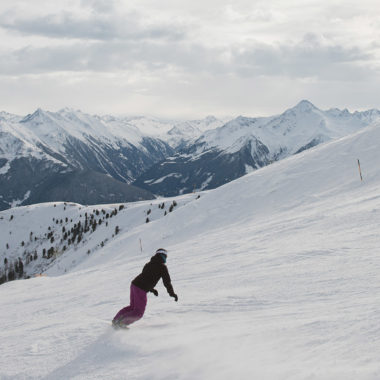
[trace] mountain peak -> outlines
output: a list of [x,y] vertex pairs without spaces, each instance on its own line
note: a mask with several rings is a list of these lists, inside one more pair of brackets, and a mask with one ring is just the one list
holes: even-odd
[[35,119],[39,119],[43,118],[48,117],[48,113],[40,108],[38,108],[33,114],[29,114],[20,121],[24,123]]
[[310,101],[306,100],[302,100],[294,107],[293,108],[294,110],[298,110],[302,112],[310,111],[311,110],[315,110],[317,109]]

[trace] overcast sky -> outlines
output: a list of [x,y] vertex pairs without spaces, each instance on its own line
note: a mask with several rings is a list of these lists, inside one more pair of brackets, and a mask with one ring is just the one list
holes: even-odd
[[306,98],[322,109],[336,107],[357,110],[380,107],[380,2],[373,0],[267,0],[263,1],[183,0],[0,0],[0,110],[26,115],[38,107],[54,111],[67,106],[91,113],[140,114],[174,118],[196,118],[212,114],[218,116],[261,116],[279,113]]

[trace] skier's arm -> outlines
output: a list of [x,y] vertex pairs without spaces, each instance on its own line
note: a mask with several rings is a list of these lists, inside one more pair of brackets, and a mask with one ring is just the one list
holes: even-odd
[[172,286],[170,276],[167,268],[165,265],[163,266],[162,277],[163,283],[167,290],[170,296],[173,297],[177,302],[178,298],[177,295],[176,295]]

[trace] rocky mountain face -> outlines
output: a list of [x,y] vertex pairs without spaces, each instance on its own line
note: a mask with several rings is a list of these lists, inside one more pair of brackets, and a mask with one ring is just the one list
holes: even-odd
[[182,145],[175,155],[155,164],[134,182],[136,186],[147,189],[156,194],[167,196],[199,190],[212,189],[268,164],[278,160],[311,148],[321,143],[347,135],[380,120],[380,111],[374,110],[351,113],[347,110],[331,109],[323,112],[308,101],[304,100],[292,108],[279,115],[271,117],[251,118],[241,116],[228,122],[221,127],[206,131],[197,139],[189,144]]
[[175,151],[162,140],[144,135],[131,126],[118,124],[114,121],[106,122],[97,117],[86,115],[80,112],[65,110],[55,113],[38,110],[33,114],[23,118],[0,115],[0,209],[39,202],[64,200],[81,202],[85,204],[133,201],[154,198],[153,194],[146,190],[136,188],[130,184],[135,178],[152,165]]
[[232,120],[224,120],[209,116],[201,120],[185,121],[165,120],[149,117],[134,117],[94,116],[66,108],[56,113],[40,110],[23,117],[0,111],[0,210],[19,205],[50,201],[70,201],[85,204],[96,204],[151,199],[156,195],[173,196],[199,190],[213,189],[254,170],[291,155],[300,153],[321,143],[347,135],[380,120],[380,111],[374,110],[352,113],[347,110],[331,109],[323,112],[308,101],[304,100],[279,115],[254,118],[240,116]]
[[[193,138],[196,126],[213,125],[222,125],[216,119],[201,121],[194,121],[194,131],[189,121],[186,129],[179,121],[161,121],[157,119],[140,117],[117,118],[112,116],[93,116],[69,109],[64,109],[56,113],[39,110],[25,117],[0,112],[0,210],[15,206],[50,201],[67,201],[91,204],[134,201],[155,198],[151,192],[131,185],[134,180],[156,163],[174,154],[177,146],[181,141]],[[203,131],[200,127],[198,135]]]

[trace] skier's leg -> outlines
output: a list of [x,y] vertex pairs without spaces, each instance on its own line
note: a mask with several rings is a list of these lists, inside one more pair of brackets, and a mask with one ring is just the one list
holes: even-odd
[[121,309],[116,315],[113,319],[113,321],[117,322],[127,316],[130,311],[133,310],[134,306],[134,298],[132,288],[133,285],[131,283],[130,290],[130,305]]
[[129,309],[126,313],[122,315],[122,317],[119,321],[124,324],[128,325],[140,319],[144,314],[147,302],[147,293],[143,290],[137,287],[132,284],[131,287],[131,302],[133,299],[133,308]]

